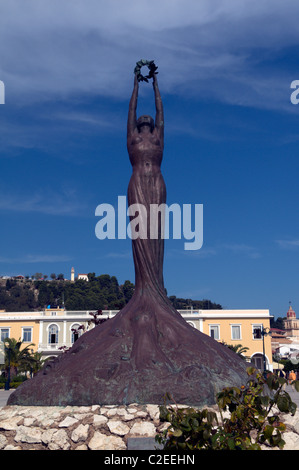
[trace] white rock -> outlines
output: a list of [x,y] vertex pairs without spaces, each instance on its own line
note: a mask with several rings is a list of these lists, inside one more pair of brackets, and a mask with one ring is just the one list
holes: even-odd
[[52,436],[51,443],[50,441],[49,446],[50,450],[59,450],[57,449],[67,450],[70,446],[67,433],[65,430],[61,429],[57,430],[56,429]]
[[283,449],[286,450],[299,450],[299,435],[293,432],[285,432],[282,437],[285,441],[286,443]]
[[108,436],[103,434],[98,431],[96,431],[93,436],[88,445],[89,449],[92,450],[126,450],[126,446],[124,442],[120,437],[114,436]]
[[69,417],[67,417],[60,423],[59,424],[60,429],[62,427],[69,427],[77,423],[78,423],[78,419],[68,416]]
[[14,439],[16,442],[37,443],[41,443],[42,441],[42,431],[40,428],[36,427],[27,427],[22,425],[18,427],[16,435]]
[[126,413],[126,414],[122,416],[122,420],[126,421],[130,421],[134,419],[135,417],[135,415],[134,414]]
[[98,411],[100,409],[100,405],[92,405],[91,407],[91,411],[94,412]]
[[157,405],[147,405],[146,407],[147,411],[150,416],[152,420],[159,420],[160,416],[159,406]]
[[121,416],[122,416],[127,413],[125,409],[121,408],[113,408],[105,411],[105,415],[108,417],[112,417],[116,415]]
[[27,418],[28,416],[38,418],[36,417],[44,416],[46,411],[45,409],[41,409],[40,407],[30,407],[28,412],[27,414]]
[[94,427],[96,428],[100,427],[104,425],[108,422],[108,418],[106,416],[100,415],[94,415],[93,424]]
[[48,444],[52,441],[53,435],[54,434],[57,432],[57,429],[56,429],[52,428],[54,429],[49,429],[43,432],[41,439],[44,444]]
[[76,413],[90,413],[91,409],[91,406],[81,406],[79,407],[78,407],[75,409]]
[[[46,417],[42,417],[41,419],[37,418],[37,425],[45,428],[49,427],[56,422],[54,421],[56,420]],[[25,425],[25,422],[24,423]]]
[[0,434],[0,450],[4,448],[7,444],[7,440],[5,436]]
[[92,416],[92,413],[75,413],[74,416],[74,418],[78,419],[79,421],[84,419],[90,416]]
[[10,418],[9,418],[0,422],[0,429],[2,429],[8,431],[12,430],[12,431],[17,429],[19,424],[23,421],[23,417],[21,416],[15,416]]
[[163,431],[167,430],[171,423],[167,422],[166,422],[162,423],[162,424],[158,426],[158,431],[162,433]]
[[109,430],[114,434],[118,434],[116,435],[122,436],[126,435],[130,430],[130,428],[125,424],[121,421],[114,420],[110,420],[107,424],[109,428]]
[[138,410],[138,409],[133,407],[129,407],[127,410],[127,412],[131,414],[135,414]]
[[87,423],[86,425],[80,424],[77,428],[76,427],[72,433],[71,438],[73,442],[86,441],[88,437],[89,426]]
[[2,450],[14,450],[12,451],[18,450],[22,450],[22,448],[18,446],[8,445]]
[[30,417],[28,418],[24,418],[24,426],[31,426],[34,422],[35,420],[36,422],[36,418]]
[[129,413],[126,409],[122,408],[112,408],[114,409],[107,410],[105,411],[105,415],[110,418],[111,417],[113,417],[118,416],[122,418],[122,420],[127,421],[131,420],[135,418],[134,414]]
[[140,436],[147,437],[154,437],[156,434],[156,428],[153,423],[147,422],[143,422],[139,423],[135,423],[132,427],[130,431],[130,435]]

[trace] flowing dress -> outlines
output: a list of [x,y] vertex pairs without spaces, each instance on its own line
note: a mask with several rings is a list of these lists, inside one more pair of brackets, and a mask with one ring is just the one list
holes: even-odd
[[[146,150],[143,139],[137,135],[132,140],[130,159],[133,168],[133,172],[128,187],[128,203],[129,207],[135,204],[141,204],[145,208],[145,212],[139,212],[139,219],[141,223],[139,226],[139,236],[132,240],[133,257],[135,269],[135,291],[139,295],[143,294],[156,297],[165,295],[163,275],[164,240],[162,236],[162,231],[161,216],[157,219],[152,216],[151,205],[159,206],[166,203],[166,186],[160,168],[163,150],[158,137],[151,135],[147,138],[146,145]],[[155,229],[158,238],[152,238],[151,231],[151,224],[158,225]],[[142,238],[142,233],[146,234],[146,238]]]

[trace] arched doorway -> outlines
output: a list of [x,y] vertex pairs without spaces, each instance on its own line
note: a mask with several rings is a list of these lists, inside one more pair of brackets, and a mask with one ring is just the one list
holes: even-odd
[[[261,371],[265,370],[264,369],[264,355],[261,353],[256,353],[251,357],[251,361],[255,367]],[[266,356],[265,357],[265,366],[267,370],[269,367],[269,362]]]

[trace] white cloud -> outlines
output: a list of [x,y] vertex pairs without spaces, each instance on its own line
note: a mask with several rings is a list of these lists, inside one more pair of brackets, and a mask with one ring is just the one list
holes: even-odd
[[298,249],[299,247],[299,239],[294,239],[296,240],[277,240],[276,242],[281,248],[286,249]]
[[141,58],[154,59],[159,67],[162,88],[165,92],[183,94],[187,91],[200,96],[206,95],[237,104],[270,107],[280,107],[285,100],[284,89],[289,87],[288,78],[272,65],[268,71],[258,72],[259,65],[265,59],[272,59],[279,49],[298,44],[299,33],[297,22],[299,7],[293,0],[273,0],[270,6],[268,0],[203,0],[199,2],[192,0],[138,0],[74,0],[70,1],[64,0],[11,0],[0,4],[0,78],[5,82],[7,102],[26,100],[64,99],[80,93],[94,93],[105,96],[126,97],[131,89],[135,62]]
[[72,260],[72,258],[68,256],[62,255],[33,255],[30,254],[26,255],[22,255],[16,258],[4,257],[0,257],[0,263],[13,264],[24,264],[45,263],[54,263],[67,262]]
[[86,203],[82,202],[77,194],[73,191],[67,191],[59,193],[51,191],[47,193],[46,189],[45,191],[35,191],[32,195],[13,194],[3,193],[0,197],[0,211],[21,212],[36,212],[49,215],[82,216],[86,215],[87,206]]
[[225,244],[224,243],[223,248],[237,255],[244,255],[254,259],[260,258],[260,253],[254,247],[244,244],[233,243],[231,244]]

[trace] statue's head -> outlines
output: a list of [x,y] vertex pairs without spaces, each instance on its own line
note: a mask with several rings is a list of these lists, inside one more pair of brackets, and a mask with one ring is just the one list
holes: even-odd
[[142,126],[150,126],[151,131],[153,131],[154,127],[154,121],[152,117],[148,115],[142,115],[144,116],[140,116],[137,121],[137,127],[139,131]]

